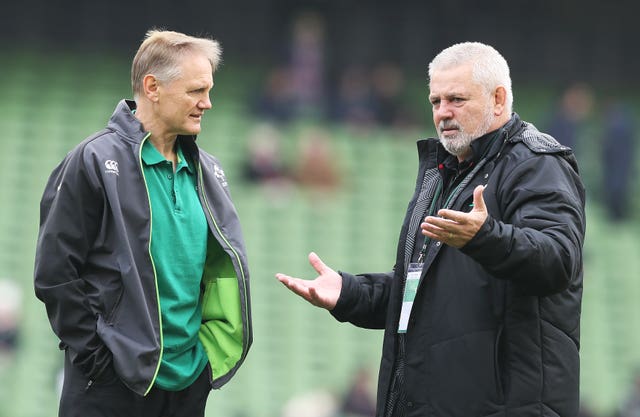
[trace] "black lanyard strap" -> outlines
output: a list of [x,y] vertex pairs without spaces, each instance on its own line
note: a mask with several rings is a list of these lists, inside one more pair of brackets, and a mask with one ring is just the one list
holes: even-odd
[[[451,208],[461,191],[465,188],[480,169],[484,166],[488,159],[484,158],[476,165],[452,191],[446,199],[442,207],[443,208],[447,209]],[[437,188],[429,208],[428,215],[432,216],[436,210],[438,204],[438,200],[443,187],[442,180],[440,180]],[[425,236],[424,242],[417,261],[419,263],[423,263],[427,250],[428,246],[431,240],[428,236]]]

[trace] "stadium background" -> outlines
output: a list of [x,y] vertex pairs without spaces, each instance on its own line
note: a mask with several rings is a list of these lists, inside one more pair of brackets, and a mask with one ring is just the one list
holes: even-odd
[[[85,2],[30,0],[3,4],[0,19],[0,125],[2,129],[0,159],[0,279],[16,283],[21,293],[16,347],[0,351],[0,417],[55,417],[57,380],[62,358],[42,307],[32,294],[33,252],[37,233],[39,197],[49,172],[72,146],[104,125],[119,98],[129,97],[129,63],[146,29],[155,26],[216,37],[224,47],[224,65],[217,74],[213,96],[214,108],[205,118],[200,144],[223,161],[246,235],[251,270],[255,341],[246,363],[229,385],[211,394],[207,415],[225,417],[280,417],[288,400],[318,390],[341,397],[359,368],[368,369],[374,376],[369,389],[373,391],[382,334],[337,323],[324,312],[310,307],[284,289],[274,278],[274,272],[313,277],[305,255],[314,249],[333,267],[355,272],[387,270],[392,266],[399,226],[413,187],[416,166],[415,139],[433,134],[426,97],[426,65],[436,52],[457,41],[478,40],[497,46],[511,64],[516,111],[527,120],[544,126],[562,87],[576,80],[590,84],[596,98],[593,112],[580,131],[579,158],[589,193],[582,328],[582,391],[585,404],[600,416],[612,416],[630,391],[640,360],[640,257],[639,181],[633,180],[631,217],[616,223],[607,218],[600,179],[608,172],[599,159],[603,120],[598,97],[617,97],[630,105],[636,122],[640,113],[638,81],[639,61],[635,41],[635,4],[631,2],[561,1],[498,1],[478,4],[461,0],[373,2],[351,0],[285,1],[195,1]],[[310,126],[325,131],[341,173],[341,185],[329,195],[319,195],[303,187],[289,187],[284,195],[243,180],[242,170],[252,130],[263,121],[252,112],[250,103],[262,88],[266,74],[283,59],[293,19],[302,11],[315,10],[324,19],[326,67],[329,80],[353,62],[365,66],[386,60],[398,63],[407,77],[404,99],[415,112],[414,126],[405,129],[373,128],[358,131],[335,121],[294,120],[281,127],[284,154],[294,155],[300,133]]]

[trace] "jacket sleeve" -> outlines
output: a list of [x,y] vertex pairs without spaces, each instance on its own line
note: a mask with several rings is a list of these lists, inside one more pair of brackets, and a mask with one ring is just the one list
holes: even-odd
[[45,188],[40,206],[40,226],[36,249],[34,273],[34,284],[36,296],[45,304],[51,327],[61,342],[61,347],[69,348],[72,362],[77,366],[89,377],[94,377],[100,374],[111,361],[110,353],[96,334],[96,318],[92,312],[86,294],[90,290],[82,279],[81,274],[99,227],[104,199],[100,190],[96,169],[88,170],[82,154],[82,149],[78,148],[69,154],[52,173]]
[[569,287],[582,271],[582,251],[585,229],[585,218],[584,209],[585,197],[584,188],[576,172],[564,159],[553,155],[538,155],[527,159],[510,170],[495,192],[502,213],[491,213],[477,234],[461,250],[482,265],[490,274],[499,279],[510,280],[521,293],[529,295],[548,295],[559,292]]
[[384,329],[389,296],[393,274],[393,272],[383,273],[352,275],[344,272],[340,272],[343,281],[341,293],[337,303],[331,313],[337,320],[343,322],[347,321],[359,327],[374,329]]

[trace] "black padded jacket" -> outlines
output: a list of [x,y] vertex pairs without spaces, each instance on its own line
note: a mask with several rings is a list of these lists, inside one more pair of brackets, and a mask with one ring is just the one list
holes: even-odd
[[[404,389],[406,393],[405,417],[461,417],[500,416],[573,417],[577,415],[579,402],[579,329],[582,293],[582,250],[585,231],[585,192],[572,151],[513,114],[511,120],[499,130],[486,155],[487,160],[455,200],[452,209],[469,212],[476,185],[486,185],[484,196],[489,216],[473,239],[460,249],[435,242],[427,255],[405,338],[405,360]],[[396,264],[392,272],[353,275],[342,272],[343,288],[337,304],[331,313],[340,321],[348,321],[360,327],[385,329],[378,385],[378,417],[383,417],[396,357],[398,326],[406,264],[405,245],[409,220],[426,171],[436,169],[444,149],[436,139],[418,141],[419,169],[415,195],[410,203],[400,235]]]

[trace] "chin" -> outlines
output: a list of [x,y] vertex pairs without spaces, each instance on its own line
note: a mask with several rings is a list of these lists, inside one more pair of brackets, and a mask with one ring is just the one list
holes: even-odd
[[186,135],[198,135],[201,131],[201,127],[199,126],[195,127],[194,127],[187,129],[185,129],[183,134]]

